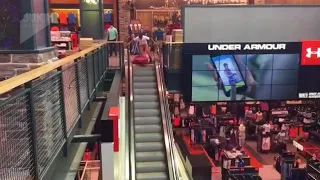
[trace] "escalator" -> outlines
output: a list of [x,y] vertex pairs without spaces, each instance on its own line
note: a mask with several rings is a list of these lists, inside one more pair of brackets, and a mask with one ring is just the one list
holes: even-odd
[[[127,180],[178,180],[178,176],[176,170],[173,150],[172,146],[173,142],[173,137],[172,130],[170,127],[170,120],[168,110],[164,105],[165,89],[163,86],[163,76],[158,62],[144,66],[133,65],[130,60],[126,62],[126,84],[127,94],[128,124],[126,139],[128,139],[128,147],[126,150],[126,168]],[[130,55],[126,58],[129,59]]]
[[136,180],[168,180],[169,178],[167,163],[166,151],[164,141],[164,137],[159,97],[155,68],[154,65],[150,65],[143,67],[133,65],[133,91],[134,113],[135,142]]

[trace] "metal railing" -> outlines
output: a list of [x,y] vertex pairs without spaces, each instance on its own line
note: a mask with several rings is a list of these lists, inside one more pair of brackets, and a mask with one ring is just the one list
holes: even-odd
[[170,113],[169,106],[167,99],[166,92],[164,77],[163,72],[163,67],[159,62],[159,60],[156,60],[155,63],[157,80],[159,96],[161,112],[164,135],[164,140],[166,149],[167,157],[168,168],[170,180],[179,180],[178,169],[177,170],[176,159],[175,154],[173,150],[174,142],[173,132],[172,129]]
[[[91,101],[102,88],[102,80],[109,69],[110,63],[108,55],[108,41],[95,44],[91,47],[62,59],[9,79],[4,81],[0,82],[0,96],[7,95],[5,99],[0,101],[0,177],[1,180],[38,180],[43,179],[47,171],[51,168],[51,164],[58,158],[62,152],[67,152],[72,133],[78,123],[80,128],[82,124],[81,117],[82,113],[86,111]],[[123,42],[117,42],[120,46],[119,58],[115,60],[120,65],[111,67],[117,69],[123,68]]]

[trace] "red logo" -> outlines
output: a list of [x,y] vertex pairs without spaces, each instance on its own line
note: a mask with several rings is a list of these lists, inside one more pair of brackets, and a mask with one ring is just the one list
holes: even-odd
[[302,41],[302,48],[301,61],[301,65],[320,65],[320,41]]

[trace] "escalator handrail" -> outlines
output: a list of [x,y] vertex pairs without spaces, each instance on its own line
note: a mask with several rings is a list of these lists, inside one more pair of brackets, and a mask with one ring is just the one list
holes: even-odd
[[133,86],[133,67],[132,62],[130,59],[130,49],[128,49],[127,51],[127,55],[128,73],[129,77],[128,78],[128,84],[129,94],[128,92],[129,97],[128,102],[129,100],[129,109],[128,107],[129,113],[128,111],[129,117],[129,123],[128,121],[129,129],[129,153],[130,163],[129,161],[130,167],[130,180],[135,180],[136,178],[135,159],[135,137],[134,118],[134,105]]
[[161,112],[162,120],[164,135],[164,139],[166,150],[168,164],[168,168],[170,180],[178,180],[178,174],[177,169],[176,162],[173,149],[174,142],[172,129],[170,123],[170,116],[168,116],[168,104],[166,96],[166,90],[164,84],[164,79],[160,63],[156,60],[155,61],[154,65],[155,63],[157,81],[159,96]]

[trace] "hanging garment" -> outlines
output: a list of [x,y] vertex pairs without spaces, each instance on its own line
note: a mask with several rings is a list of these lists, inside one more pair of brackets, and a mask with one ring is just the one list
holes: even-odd
[[239,136],[239,146],[242,147],[244,146],[245,140],[245,136],[243,137],[244,136]]
[[205,139],[207,139],[207,135],[206,130],[202,130],[202,141],[204,144],[207,140]]
[[174,114],[177,115],[181,114],[180,113],[179,107],[177,106],[175,106],[174,110]]
[[202,117],[203,115],[203,110],[201,105],[197,105],[196,108],[196,116],[198,117]]
[[179,103],[180,99],[180,94],[174,94],[174,101],[175,103]]
[[190,115],[194,115],[194,106],[192,105],[190,105],[188,114]]
[[222,137],[225,137],[225,133],[226,127],[225,126],[221,126],[220,129],[220,133],[218,134]]
[[191,129],[191,133],[190,138],[191,138],[191,142],[195,142],[195,134],[194,129]]
[[66,13],[63,12],[59,14],[60,24],[61,25],[68,25],[68,18]]
[[175,127],[179,127],[181,122],[181,121],[180,117],[175,117],[174,120],[174,125]]
[[213,115],[217,115],[216,114],[217,109],[216,111],[216,105],[212,105],[211,108],[211,112]]
[[185,118],[181,119],[181,127],[184,127],[182,128],[186,127],[185,120]]
[[59,24],[59,14],[55,12],[54,12],[50,14],[50,20],[51,24],[59,25],[57,24]]
[[196,135],[197,133],[197,143],[201,143],[202,141],[202,131],[199,129],[198,128]]
[[71,24],[76,24],[77,23],[77,19],[76,15],[72,12],[68,14],[68,23]]
[[184,99],[180,99],[180,108],[181,110],[185,108],[185,104],[183,100]]
[[262,150],[270,150],[270,137],[265,137],[267,138],[263,138],[262,141]]

